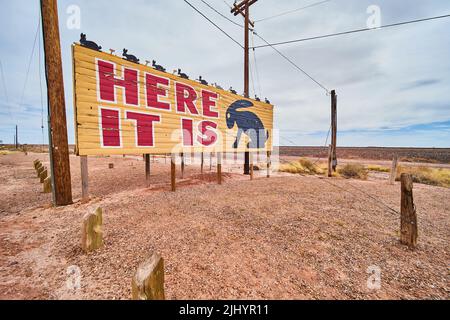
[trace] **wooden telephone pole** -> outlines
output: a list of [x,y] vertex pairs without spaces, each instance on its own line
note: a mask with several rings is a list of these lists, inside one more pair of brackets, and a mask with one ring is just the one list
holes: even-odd
[[332,89],[331,94],[331,123],[332,139],[331,143],[332,147],[331,161],[332,161],[331,165],[333,172],[336,172],[337,166],[337,100],[336,91]]
[[16,124],[15,131],[15,143],[14,141],[15,145],[15,149],[18,149],[19,145],[18,132],[18,127]]
[[[249,98],[249,30],[249,26],[254,27],[254,23],[250,21],[250,6],[257,2],[259,0],[242,0],[239,4],[235,3],[230,11],[236,16],[240,14],[244,17],[245,21],[244,26],[244,39],[245,37],[244,46],[244,93],[245,97]],[[245,153],[244,174],[249,175],[250,173],[250,154],[247,150]]]
[[41,0],[42,29],[43,35],[45,55],[45,67],[47,83],[49,126],[49,147],[53,197],[54,206],[62,206],[72,204],[72,195],[69,153],[66,118],[64,89],[59,28],[58,19],[57,0]]

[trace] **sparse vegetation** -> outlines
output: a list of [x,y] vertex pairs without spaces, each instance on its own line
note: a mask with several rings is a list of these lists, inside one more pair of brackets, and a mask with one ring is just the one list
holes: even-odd
[[359,164],[347,164],[340,168],[339,170],[339,174],[344,177],[347,178],[353,178],[357,179],[366,180],[368,175],[368,171],[367,170],[363,165]]
[[16,153],[15,151],[5,150],[0,150],[0,155],[7,155],[11,154]]
[[388,173],[390,172],[390,168],[381,166],[379,165],[368,165],[367,168],[367,170],[372,171],[379,172]]
[[427,184],[428,185],[445,187],[450,188],[450,169],[439,168],[421,167],[403,166],[399,166],[397,173],[397,177],[396,180],[399,181],[402,173],[407,173],[411,174],[415,183]]
[[281,165],[279,170],[280,172],[284,172],[296,174],[305,174],[309,175],[322,174],[324,173],[324,170],[309,160],[304,158],[300,158],[298,161],[294,161],[287,164]]

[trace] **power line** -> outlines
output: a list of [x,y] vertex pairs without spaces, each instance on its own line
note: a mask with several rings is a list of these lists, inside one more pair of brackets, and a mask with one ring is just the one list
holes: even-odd
[[305,6],[292,10],[287,11],[271,16],[262,19],[256,20],[255,19],[255,23],[264,21],[272,19],[286,15],[293,13],[309,8],[322,4],[332,1],[333,0],[324,0],[326,1],[322,1],[318,2]]
[[319,86],[326,91],[327,95],[328,94],[331,92],[327,88],[315,79],[309,74],[295,63],[289,58],[268,42],[258,34],[254,31],[252,32],[263,41],[274,50],[281,56],[291,64],[298,70],[302,72],[305,75],[311,80]]
[[276,46],[313,40],[326,38],[344,35],[363,32],[398,26],[433,20],[441,19],[450,17],[450,13],[446,15],[444,15],[427,18],[420,19],[391,24],[381,26],[377,28],[369,28],[359,29],[342,32],[324,35],[305,38],[299,39],[267,44],[253,47],[255,49],[267,47],[271,47]]
[[[257,50],[253,49],[253,54],[256,77],[258,82],[258,88],[260,97],[261,99],[262,94],[261,83],[260,79],[259,74],[257,63],[256,55],[256,51]],[[252,46],[254,46],[254,35],[252,32],[251,42],[252,40]]]
[[245,48],[236,40],[232,37],[226,32],[216,24],[200,11],[189,2],[190,1],[184,0],[185,4],[186,3],[193,9],[207,20],[223,33],[230,39],[238,45],[243,49]]
[[41,20],[39,19],[38,24],[36,32],[34,39],[33,45],[29,61],[26,74],[24,85],[19,106],[22,107],[26,88],[29,76],[31,65],[35,50],[38,36],[40,27]]
[[10,116],[11,118],[12,116],[12,114],[10,108],[9,102],[9,98],[7,90],[5,77],[4,74],[3,66],[1,60],[0,61],[0,68],[2,81],[3,85],[4,93],[5,95],[8,112]]
[[202,0],[200,1],[204,3],[204,4],[214,11],[219,15],[230,22],[239,27],[244,28],[244,26],[243,25],[236,22],[232,20],[217,10],[208,3],[206,1]]

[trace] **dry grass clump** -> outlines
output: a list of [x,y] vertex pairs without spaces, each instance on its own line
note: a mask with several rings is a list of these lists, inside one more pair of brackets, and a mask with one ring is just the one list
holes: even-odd
[[307,159],[301,157],[298,161],[294,161],[287,164],[284,164],[280,166],[279,171],[281,172],[285,172],[295,174],[305,174],[309,175],[322,174],[324,173],[323,169],[316,165],[311,161]]
[[0,150],[0,155],[7,155],[15,153],[16,153],[18,152],[7,150]]
[[399,166],[398,168],[396,180],[400,182],[400,177],[402,173],[406,173],[411,174],[415,183],[427,184],[428,185],[445,187],[450,188],[450,169],[437,168],[421,167],[415,167]]
[[368,165],[366,170],[378,172],[389,173],[391,171],[390,168],[381,166],[379,165]]
[[366,180],[368,175],[368,171],[367,170],[363,165],[359,164],[346,164],[346,165],[339,169],[339,174],[344,177],[347,178],[353,178],[357,179]]

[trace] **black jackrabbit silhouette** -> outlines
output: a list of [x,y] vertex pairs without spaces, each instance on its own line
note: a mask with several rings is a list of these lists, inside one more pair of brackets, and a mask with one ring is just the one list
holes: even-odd
[[208,85],[208,82],[201,77],[203,76],[199,76],[199,82],[204,85]]
[[178,69],[178,76],[179,76],[184,79],[189,79],[189,76],[186,74],[181,72],[181,69]]
[[81,32],[80,39],[80,44],[83,46],[94,50],[99,51],[103,48],[102,47],[97,45],[96,43],[92,41],[88,41],[86,37],[86,34],[82,33]]
[[226,113],[226,121],[228,129],[232,129],[237,124],[238,130],[236,140],[233,145],[233,149],[237,149],[239,147],[239,143],[242,134],[246,134],[250,139],[247,148],[264,148],[265,145],[269,138],[269,131],[266,130],[260,118],[252,112],[248,111],[238,111],[238,109],[249,108],[254,106],[251,101],[243,100],[239,100],[230,105]]
[[128,61],[136,63],[139,63],[139,60],[136,56],[127,54],[128,50],[124,48],[123,51],[123,57]]
[[157,70],[159,71],[166,72],[166,69],[160,65],[157,65],[155,60],[152,61],[152,66]]

